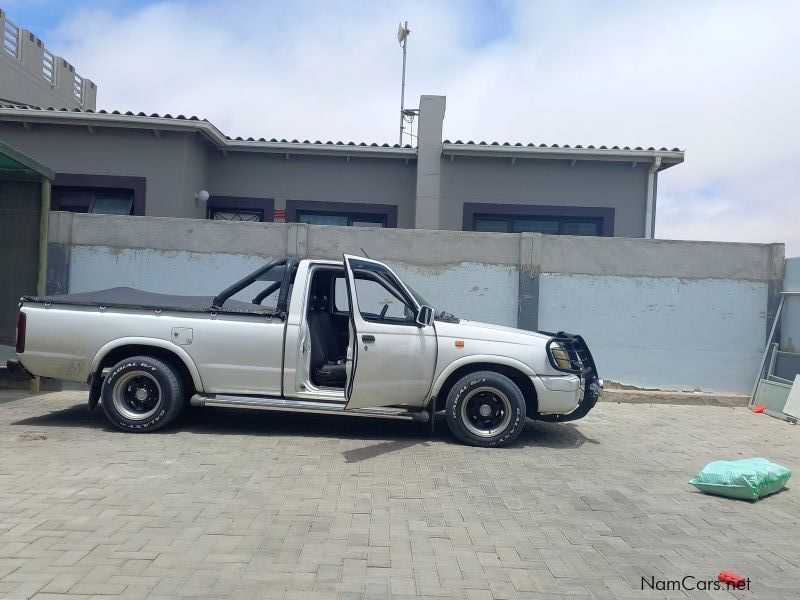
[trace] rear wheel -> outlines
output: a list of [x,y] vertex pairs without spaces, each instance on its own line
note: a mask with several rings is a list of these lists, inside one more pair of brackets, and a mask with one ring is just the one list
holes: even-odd
[[511,443],[521,432],[526,422],[526,406],[522,393],[513,381],[501,374],[489,371],[482,371],[469,374],[457,381],[448,394],[446,411],[448,424],[451,431],[458,439],[470,445],[488,447],[498,447]]
[[102,393],[102,404],[104,412],[113,425],[123,430],[133,432],[148,432],[157,430],[167,425],[176,418],[185,404],[182,381],[178,372],[169,364],[159,359],[146,356],[135,356],[121,361],[114,366],[103,382]]

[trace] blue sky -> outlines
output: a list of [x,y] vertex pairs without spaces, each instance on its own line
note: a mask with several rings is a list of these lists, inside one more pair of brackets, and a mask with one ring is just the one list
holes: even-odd
[[119,16],[124,17],[150,4],[156,3],[149,0],[72,0],[68,1],[58,0],[6,0],[0,5],[8,14],[12,21],[19,25],[36,33],[41,38],[48,40],[64,19],[78,10],[106,10]]
[[98,85],[98,106],[109,109],[194,114],[209,119],[229,135],[390,142],[395,141],[401,55],[395,36],[398,21],[408,19],[412,32],[408,52],[408,106],[424,93],[447,94],[446,138],[544,143],[683,147],[687,151],[686,163],[663,172],[659,182],[657,237],[788,243],[788,254],[800,254],[800,163],[800,53],[797,48],[800,1],[676,0],[666,3],[614,0],[492,0],[322,1],[207,0],[194,2],[0,0],[11,21],[32,31]]

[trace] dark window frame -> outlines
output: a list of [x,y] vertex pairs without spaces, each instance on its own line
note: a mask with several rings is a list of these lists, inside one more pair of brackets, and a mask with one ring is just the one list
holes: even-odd
[[259,211],[262,215],[262,222],[274,222],[274,198],[268,198],[227,196],[220,196],[214,195],[209,197],[206,207],[206,219],[211,219],[212,211],[239,212],[254,212]]
[[346,216],[352,221],[352,217],[365,216],[386,218],[384,228],[397,228],[398,205],[384,204],[318,201],[296,200],[286,200],[286,222],[297,222],[298,212]]
[[571,220],[586,220],[590,219],[601,220],[600,237],[613,237],[614,229],[615,209],[607,207],[584,207],[549,205],[502,204],[488,203],[464,203],[463,212],[463,231],[475,231],[475,223],[477,218],[514,220],[514,218],[549,219],[558,218],[560,222],[560,229],[564,222]]
[[513,226],[515,222],[521,220],[554,222],[559,230],[553,233],[539,232],[551,235],[570,235],[565,230],[565,226],[570,223],[589,223],[597,226],[598,233],[589,235],[596,237],[601,236],[603,225],[603,219],[599,217],[574,217],[552,216],[509,215],[499,214],[475,213],[472,231],[485,232],[495,232],[490,230],[488,231],[478,229],[478,221],[483,220],[488,220],[505,223],[507,229],[498,233],[520,233],[520,231],[515,231]]
[[353,272],[356,299],[358,296],[358,288],[357,281],[370,281],[384,288],[389,294],[402,303],[407,308],[411,309],[412,315],[405,316],[402,319],[394,317],[381,319],[379,315],[373,315],[373,313],[365,313],[359,305],[359,314],[363,320],[372,323],[388,325],[411,326],[417,327],[415,315],[416,313],[416,306],[406,295],[403,289],[393,283],[390,279],[383,277],[380,273],[373,271],[358,270]]
[[357,213],[313,210],[302,209],[295,212],[295,218],[296,222],[302,223],[301,219],[303,215],[323,216],[342,217],[347,219],[347,226],[354,226],[354,221],[360,221],[377,223],[380,222],[383,228],[387,228],[387,215],[380,213]]
[[[380,285],[392,287],[400,296],[399,300],[412,309],[413,316],[399,320],[384,320],[371,318],[365,315],[359,306],[359,312],[365,321],[381,324],[417,327],[416,316],[419,306],[415,299],[408,293],[400,280],[385,265],[363,261],[357,258],[353,258],[348,260],[354,278],[353,283],[354,288],[356,279],[372,280]],[[352,292],[358,297],[358,292],[355,288]],[[393,296],[397,297],[393,292],[387,289]],[[351,292],[348,282],[348,294]],[[352,309],[352,298],[351,300],[351,311]]]
[[[105,190],[110,192],[131,191],[133,195],[132,216],[144,216],[146,208],[146,178],[130,176],[96,175],[65,173],[57,173],[52,184],[51,193],[51,211],[60,211],[60,193],[69,189],[90,191]],[[86,207],[88,213],[92,205],[91,201]]]

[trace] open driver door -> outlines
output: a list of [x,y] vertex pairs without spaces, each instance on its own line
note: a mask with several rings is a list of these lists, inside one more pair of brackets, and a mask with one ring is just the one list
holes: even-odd
[[387,266],[379,262],[359,257],[344,255],[344,260],[350,305],[350,333],[345,394],[347,401],[346,409],[388,406],[403,406],[422,407],[426,405],[435,370],[438,350],[432,308],[419,305],[406,287]]

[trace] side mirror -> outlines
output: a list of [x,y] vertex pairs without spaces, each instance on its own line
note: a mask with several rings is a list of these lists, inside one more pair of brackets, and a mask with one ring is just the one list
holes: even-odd
[[415,320],[417,324],[421,327],[428,326],[432,324],[434,320],[434,309],[429,306],[424,305],[420,307]]

